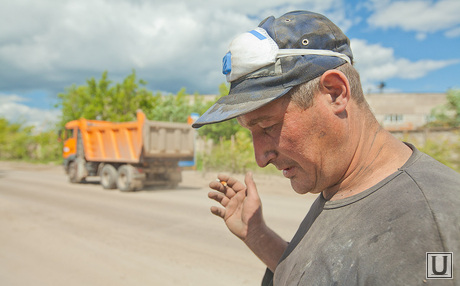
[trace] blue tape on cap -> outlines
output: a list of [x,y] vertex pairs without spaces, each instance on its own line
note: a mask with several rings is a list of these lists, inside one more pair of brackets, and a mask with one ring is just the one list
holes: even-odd
[[231,52],[228,52],[223,58],[223,71],[222,69],[223,74],[227,75],[228,74],[231,72]]
[[266,37],[257,31],[255,30],[253,30],[248,33],[250,33],[257,37],[259,40],[263,40],[267,38]]

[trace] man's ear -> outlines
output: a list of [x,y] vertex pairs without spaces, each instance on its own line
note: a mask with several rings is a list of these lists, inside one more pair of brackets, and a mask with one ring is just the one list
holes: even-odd
[[328,95],[328,99],[335,114],[339,114],[343,112],[346,108],[351,98],[351,93],[350,86],[349,82],[347,78],[341,71],[335,70],[328,70],[321,76],[320,80],[320,84],[321,90],[323,94]]

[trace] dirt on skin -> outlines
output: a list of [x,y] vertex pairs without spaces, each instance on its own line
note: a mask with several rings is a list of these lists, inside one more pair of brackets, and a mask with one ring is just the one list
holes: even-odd
[[[183,180],[177,189],[149,188],[137,192],[125,193],[115,190],[104,190],[95,178],[84,184],[71,184],[61,166],[43,165],[15,162],[0,162],[0,284],[12,286],[37,285],[111,285],[260,285],[265,267],[242,242],[230,233],[221,219],[212,215],[208,209],[216,203],[207,198],[209,181],[215,180],[217,174],[183,170]],[[316,196],[312,195],[298,195],[291,189],[289,181],[281,176],[255,175],[254,178],[260,191],[266,222],[286,240],[291,238]],[[235,175],[242,181],[245,175]]]

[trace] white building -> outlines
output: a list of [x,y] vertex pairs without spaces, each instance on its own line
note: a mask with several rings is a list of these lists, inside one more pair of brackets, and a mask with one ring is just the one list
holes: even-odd
[[445,93],[377,93],[375,94],[369,94],[365,96],[377,119],[384,128],[390,131],[407,130],[414,130],[424,125],[430,121],[432,109],[447,102]]

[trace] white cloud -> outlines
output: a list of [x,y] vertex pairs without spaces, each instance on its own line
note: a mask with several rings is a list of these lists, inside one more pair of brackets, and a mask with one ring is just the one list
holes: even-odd
[[416,35],[416,39],[420,41],[425,40],[427,38],[427,34],[425,33],[417,33]]
[[23,102],[28,101],[28,100],[24,98],[14,94],[6,95],[0,94],[0,106],[6,104],[7,104],[11,102]]
[[453,38],[458,37],[460,36],[460,27],[456,27],[458,28],[451,29],[445,32],[445,36],[449,38]]
[[15,1],[3,1],[0,13],[0,65],[6,68],[0,70],[0,77],[6,80],[0,84],[0,88],[22,85],[24,81],[37,88],[52,84],[63,89],[73,83],[82,84],[87,77],[98,76],[107,69],[111,78],[116,80],[129,74],[135,68],[139,77],[149,82],[152,89],[176,92],[183,86],[202,92],[217,91],[217,86],[226,79],[221,74],[221,60],[232,38],[237,34],[253,28],[265,17],[270,15],[279,16],[290,10],[306,9],[326,13],[345,30],[352,25],[346,18],[341,1],[327,0],[289,0],[281,3],[277,0],[263,0],[249,1],[245,0],[227,1],[193,0],[187,1],[108,0],[56,1],[50,0],[36,1],[19,0]]
[[456,59],[446,60],[435,60],[423,59],[415,61],[411,61],[407,59],[394,57],[394,49],[377,44],[370,44],[366,41],[361,39],[351,39],[351,45],[354,55],[356,66],[360,73],[362,82],[365,90],[375,86],[375,82],[384,81],[391,78],[412,79],[422,78],[432,71],[440,69],[451,65],[460,63],[460,60]]
[[373,14],[368,19],[368,23],[372,26],[383,28],[400,28],[406,31],[412,31],[426,33],[449,30],[454,29],[458,29],[460,25],[460,1],[456,0],[445,0],[435,1],[429,0],[393,1],[373,0],[371,7]]
[[[233,31],[243,31],[257,24],[258,20],[247,17],[232,10],[219,9],[214,11],[205,5],[195,6],[192,1],[188,2],[161,1],[157,3],[148,1],[142,2],[94,0],[96,1],[44,1],[37,2],[11,1],[0,11],[0,26],[9,28],[1,32],[0,63],[9,68],[9,73],[36,75],[41,78],[41,82],[69,80],[77,73],[84,73],[89,77],[89,70],[99,74],[108,69],[112,74],[129,73],[133,68],[146,74],[161,77],[178,78],[197,77],[205,70],[216,70]],[[25,4],[29,7],[22,13],[24,21],[13,20],[11,14],[15,11],[20,11]],[[18,26],[9,24],[19,22]],[[220,81],[214,83],[216,88]]]
[[325,14],[346,31],[353,23],[346,18],[343,1],[329,0],[253,0],[218,1],[206,0],[171,1],[145,0],[67,0],[57,1],[51,0],[33,1],[25,0],[1,1],[0,17],[0,95],[0,116],[4,116],[13,121],[23,121],[36,126],[53,121],[57,114],[41,109],[28,107],[28,102],[17,96],[1,95],[1,90],[15,91],[20,90],[26,94],[32,90],[46,90],[51,96],[63,91],[72,84],[84,84],[86,79],[93,77],[99,78],[104,70],[109,71],[109,79],[119,81],[135,69],[138,77],[147,81],[151,90],[161,90],[165,92],[176,92],[183,86],[190,92],[217,93],[219,84],[226,80],[221,73],[221,62],[231,40],[238,34],[253,28],[266,17],[271,15],[278,17],[291,10],[310,10]]
[[[324,14],[345,31],[363,20],[358,14],[348,19],[346,12],[350,5],[344,1],[328,0],[253,0],[218,1],[206,0],[173,1],[145,0],[66,0],[56,1],[52,0],[32,1],[26,0],[2,1],[0,12],[0,89],[9,91],[52,90],[51,94],[56,94],[72,84],[83,84],[87,78],[94,77],[99,78],[104,70],[109,71],[109,79],[119,81],[135,69],[138,77],[148,81],[148,89],[175,92],[185,86],[189,92],[216,93],[219,85],[226,79],[221,73],[221,61],[232,38],[242,32],[253,28],[265,17],[271,15],[277,17],[288,11],[306,9]],[[387,0],[374,0],[372,7],[374,13],[369,20],[373,25],[385,28],[396,27],[415,31],[418,39],[423,39],[435,29],[444,31],[446,36],[455,37],[460,35],[459,1],[417,1],[395,2]],[[401,62],[396,59],[392,49],[378,46],[373,50],[364,49],[360,51],[358,42],[354,52],[362,73],[371,81],[400,76]],[[428,66],[433,70],[440,65],[449,65],[449,61],[431,61],[420,69],[428,72]],[[382,53],[379,58],[392,60],[378,62],[383,69],[376,69],[375,52]],[[409,61],[409,66],[416,64]]]
[[48,110],[30,107],[22,103],[28,100],[17,95],[12,94],[8,95],[4,94],[0,94],[0,117],[6,118],[10,122],[16,123],[20,123],[29,126],[35,126],[36,131],[46,130],[52,128],[54,128],[54,124],[57,123],[60,112],[57,110]]

